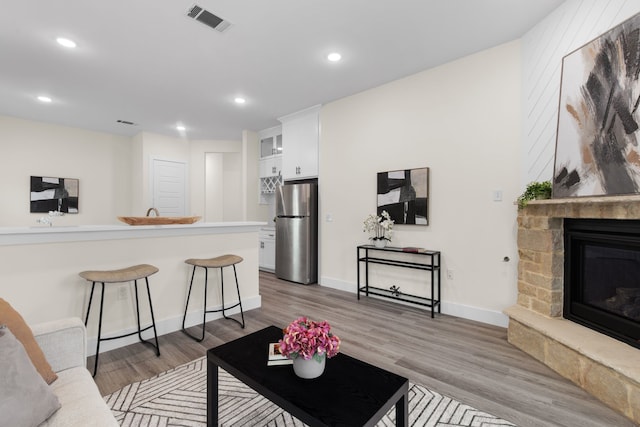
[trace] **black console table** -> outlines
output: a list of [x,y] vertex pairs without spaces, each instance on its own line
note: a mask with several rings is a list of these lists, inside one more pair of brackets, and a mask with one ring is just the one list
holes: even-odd
[[[375,295],[411,303],[431,308],[431,316],[433,319],[435,308],[440,314],[441,306],[440,252],[428,250],[417,252],[410,251],[397,247],[389,247],[379,248],[373,245],[359,245],[357,249],[357,296],[360,300],[360,293],[364,292],[365,296]],[[394,286],[387,289],[369,286],[369,264],[379,264],[430,271],[431,298],[422,297],[404,293]],[[419,256],[424,257],[424,262],[420,262],[384,257],[389,253]],[[360,271],[362,262],[365,267],[365,284],[361,287]]]

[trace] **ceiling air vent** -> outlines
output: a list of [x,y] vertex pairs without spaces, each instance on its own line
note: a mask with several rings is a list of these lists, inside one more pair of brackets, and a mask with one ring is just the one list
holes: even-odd
[[231,25],[231,23],[217,16],[197,5],[193,5],[187,12],[187,16],[188,16],[218,31],[223,32],[228,29]]

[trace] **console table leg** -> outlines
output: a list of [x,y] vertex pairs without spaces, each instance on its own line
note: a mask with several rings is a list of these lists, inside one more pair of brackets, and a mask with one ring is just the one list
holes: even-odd
[[207,427],[218,427],[218,366],[209,360],[207,362]]
[[360,300],[360,249],[361,248],[357,247],[357,255],[356,259],[357,263],[357,299]]
[[[431,296],[432,300],[431,309],[431,318],[434,318],[434,313],[436,301],[436,298],[434,292],[434,270],[432,269],[430,273],[431,277]],[[440,298],[438,294],[438,298],[438,302]]]

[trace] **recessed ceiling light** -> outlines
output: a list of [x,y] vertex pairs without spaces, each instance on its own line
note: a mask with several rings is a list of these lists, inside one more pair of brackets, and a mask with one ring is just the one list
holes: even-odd
[[61,45],[62,46],[69,48],[74,48],[77,46],[75,42],[69,39],[61,37],[60,37],[56,39],[57,43]]
[[246,103],[246,99],[241,97],[236,97],[234,100],[234,102],[238,104],[242,104]]
[[40,102],[47,103],[51,103],[52,101],[52,99],[50,97],[46,96],[38,96],[37,98]]
[[177,125],[176,128],[176,130],[181,131],[181,132],[186,130],[186,127],[183,125]]
[[336,52],[332,52],[334,53],[330,53],[327,57],[328,60],[332,62],[336,62],[341,60],[341,54]]

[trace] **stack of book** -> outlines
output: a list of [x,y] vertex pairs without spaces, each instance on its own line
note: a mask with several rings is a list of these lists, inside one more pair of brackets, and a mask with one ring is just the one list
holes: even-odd
[[426,249],[417,247],[404,247],[403,250],[404,252],[417,253],[425,253],[426,251]]
[[279,343],[270,343],[269,346],[268,360],[267,364],[268,366],[283,365],[288,365],[293,364],[293,360],[288,358],[280,353]]

